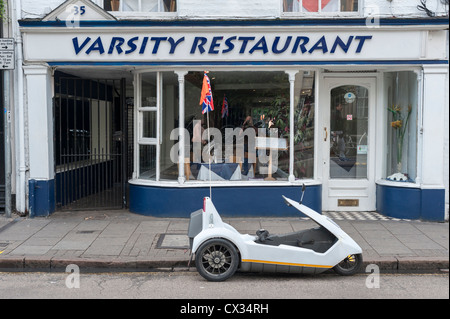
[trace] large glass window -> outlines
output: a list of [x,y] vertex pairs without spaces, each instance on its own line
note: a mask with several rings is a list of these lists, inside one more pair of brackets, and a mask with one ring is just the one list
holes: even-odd
[[411,71],[403,71],[401,72],[389,72],[385,73],[385,88],[387,95],[387,103],[386,107],[387,117],[387,124],[386,122],[388,151],[386,155],[386,176],[388,180],[399,181],[408,181],[412,182],[416,179],[417,171],[417,114],[417,106],[418,102],[417,97],[417,75]]
[[[291,88],[288,74],[283,71],[264,72],[222,71],[208,73],[215,109],[204,115],[199,102],[205,73],[192,71],[185,75],[184,160],[183,167],[187,181],[238,181],[288,181],[291,173],[296,178],[313,178],[314,166],[314,71],[301,71],[295,74],[293,106],[294,121],[293,136],[291,137],[290,122]],[[179,78],[174,72],[151,72],[137,75],[140,94],[136,111],[137,121],[137,178],[153,180],[177,180],[180,172],[179,159],[180,136],[179,125]],[[290,138],[294,143],[292,173],[290,169],[291,157]]]
[[[209,180],[209,171],[213,180],[286,181],[289,177],[290,151],[289,147],[290,133],[290,88],[288,75],[284,71],[272,72],[210,72],[209,75],[215,108],[208,116],[203,115],[199,102],[204,72],[190,72],[186,76],[185,124],[190,137],[190,180]],[[295,78],[294,145],[294,176],[298,178],[313,177],[314,131],[314,72],[299,72]],[[208,135],[208,120],[210,131]]]
[[358,12],[358,0],[282,0],[283,4],[283,12],[300,12],[304,13],[321,12]]

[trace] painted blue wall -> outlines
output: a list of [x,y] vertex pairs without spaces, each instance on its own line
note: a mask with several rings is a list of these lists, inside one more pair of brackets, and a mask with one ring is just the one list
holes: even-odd
[[[290,217],[296,217],[300,216],[297,210],[286,205],[281,195],[288,197],[294,200],[300,200],[301,192],[301,186],[275,186],[273,187],[242,186],[238,187],[212,187],[212,198],[217,209],[222,216],[229,217],[242,217],[246,216],[257,217],[265,216]],[[136,185],[130,184],[130,211],[136,213],[144,215],[163,217],[189,217],[191,212],[195,211],[203,207],[203,198],[209,195],[209,187],[194,188],[182,187],[161,187]],[[316,211],[321,212],[321,197],[322,189],[321,185],[307,186],[303,203]]]
[[51,214],[55,211],[55,184],[54,180],[29,180],[29,216],[32,217],[43,216],[43,217],[47,216]]
[[445,221],[445,189],[427,189],[400,187],[385,185],[377,185],[376,192],[377,201],[376,204],[377,211],[381,214],[391,217],[405,219],[419,219],[431,221]]

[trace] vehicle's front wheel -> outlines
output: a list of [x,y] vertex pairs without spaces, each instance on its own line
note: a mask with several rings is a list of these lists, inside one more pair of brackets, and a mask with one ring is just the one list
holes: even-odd
[[239,261],[238,260],[238,254],[236,249],[232,243],[223,239],[210,239],[202,244],[197,250],[195,260],[197,269],[200,275],[210,281],[223,281],[231,277],[237,269]]
[[333,269],[337,274],[347,276],[353,275],[358,272],[363,263],[363,259],[361,254],[351,254],[353,255],[348,255],[345,259],[335,266]]

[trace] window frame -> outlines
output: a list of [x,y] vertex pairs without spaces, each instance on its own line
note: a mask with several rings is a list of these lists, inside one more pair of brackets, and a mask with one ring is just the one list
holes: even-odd
[[[318,0],[319,2],[318,9],[320,10],[317,12],[291,11],[284,11],[284,0],[280,0],[281,17],[297,17],[301,16],[314,17],[335,17],[337,14],[340,17],[358,17],[362,16],[362,6],[363,0],[358,0],[358,11],[340,11],[328,12],[321,12],[322,8],[321,4],[322,0]],[[300,1],[300,8],[302,8],[302,0],[297,0]],[[341,1],[343,0],[339,0],[339,9],[341,6]],[[292,1],[298,1],[294,0]]]
[[[135,74],[135,93],[135,105],[134,120],[135,132],[134,151],[135,149],[134,157],[135,177],[140,179],[140,145],[152,145],[156,147],[156,154],[155,181],[160,181],[160,157],[161,123],[161,114],[162,96],[161,92],[162,84],[162,72],[152,71],[154,72],[144,72]],[[145,73],[155,73],[156,77],[156,106],[142,106],[142,75]],[[144,112],[156,112],[156,137],[144,137],[144,129],[143,125],[144,119]]]
[[[142,1],[146,0],[137,0],[138,10],[134,11],[124,11],[123,8],[124,4],[124,0],[116,0],[119,1],[118,10],[114,11],[107,11],[114,15],[119,17],[123,16],[130,17],[143,17],[156,15],[159,17],[163,17],[167,16],[170,17],[177,16],[178,12],[178,4],[177,0],[172,0],[175,1],[175,11],[163,11],[164,6],[163,4],[163,0],[157,0],[158,10],[153,12],[149,11],[142,11]],[[109,0],[103,0],[106,1],[111,1]]]

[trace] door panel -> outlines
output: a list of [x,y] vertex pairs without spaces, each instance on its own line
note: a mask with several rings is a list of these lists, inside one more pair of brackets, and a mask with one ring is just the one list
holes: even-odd
[[323,200],[323,210],[352,211],[360,211],[375,210],[375,165],[374,161],[375,135],[371,130],[374,126],[376,78],[324,78],[321,95],[321,121],[323,128],[323,150],[322,154]]

